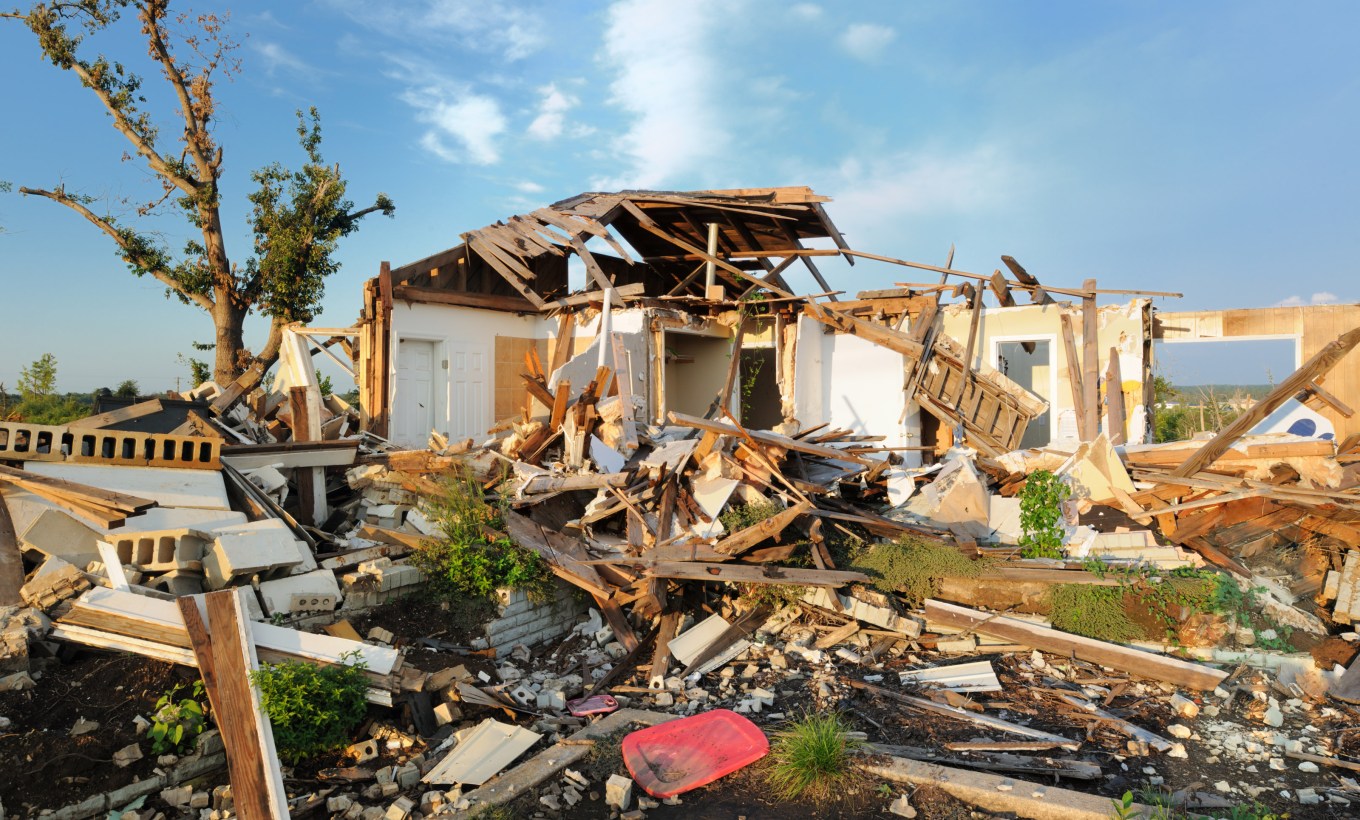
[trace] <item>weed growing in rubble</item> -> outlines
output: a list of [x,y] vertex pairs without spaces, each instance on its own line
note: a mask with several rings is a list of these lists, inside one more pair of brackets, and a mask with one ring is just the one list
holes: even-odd
[[412,562],[427,576],[438,591],[451,599],[465,597],[492,598],[499,588],[523,589],[532,599],[543,600],[551,593],[551,572],[545,561],[536,553],[518,546],[504,532],[508,500],[502,501],[499,506],[487,504],[483,499],[482,488],[474,476],[463,475],[443,480],[440,495],[425,498],[421,506],[422,513],[438,528],[440,537],[428,539],[412,554]]
[[809,714],[775,734],[770,755],[772,765],[767,774],[767,780],[781,798],[791,800],[805,796],[815,799],[824,799],[834,796],[859,775],[852,761],[853,752],[863,743],[848,736],[849,728],[838,713]]
[[1071,494],[1071,489],[1061,478],[1043,469],[1030,473],[1020,494],[1020,522],[1022,529],[1020,543],[1023,558],[1063,558],[1062,545],[1064,538],[1062,504]]
[[205,730],[207,721],[204,683],[199,680],[194,682],[188,697],[175,700],[182,687],[177,685],[164,694],[157,700],[152,718],[152,725],[146,732],[152,743],[152,752],[157,755],[171,754],[192,746],[197,737]]
[[875,587],[886,593],[901,592],[910,606],[918,606],[926,599],[938,593],[940,579],[948,577],[974,577],[994,562],[987,558],[971,559],[947,544],[929,541],[913,536],[906,536],[898,540],[871,545],[852,559],[850,568],[871,576]]
[[721,514],[719,519],[728,532],[735,532],[765,521],[783,512],[784,508],[777,503],[772,501],[733,505]]
[[1113,587],[1084,584],[1054,585],[1051,591],[1051,620],[1053,627],[1068,632],[1100,640],[1122,643],[1147,637],[1127,613],[1124,606],[1125,589],[1119,586]]
[[367,710],[366,693],[368,686],[365,663],[353,652],[341,657],[342,664],[325,666],[293,661],[277,664],[266,664],[250,674],[251,681],[259,689],[262,708],[270,719],[279,757],[283,762],[293,765],[323,753],[345,747],[350,741],[350,734],[363,719]]

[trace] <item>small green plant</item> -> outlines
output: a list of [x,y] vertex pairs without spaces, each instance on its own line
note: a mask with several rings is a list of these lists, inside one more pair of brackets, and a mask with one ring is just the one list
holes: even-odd
[[1065,584],[1054,586],[1050,592],[1052,607],[1051,621],[1054,628],[1095,639],[1120,643],[1148,637],[1129,616],[1124,607],[1125,589],[1121,586],[1100,586],[1089,584]]
[[262,707],[270,719],[280,759],[292,766],[322,753],[344,748],[350,741],[351,733],[363,719],[367,710],[366,693],[368,686],[364,663],[353,653],[342,657],[339,665],[320,665],[295,661],[266,665],[249,676],[260,692]]
[[1063,558],[1062,545],[1064,539],[1063,518],[1061,504],[1071,495],[1071,489],[1063,479],[1048,471],[1043,469],[1030,473],[1020,494],[1020,522],[1022,530],[1020,541],[1023,558]]
[[152,725],[146,732],[152,743],[152,752],[157,755],[177,753],[183,749],[190,748],[206,727],[207,720],[204,683],[200,680],[193,683],[188,697],[177,698],[183,686],[177,685],[157,699],[152,717]]
[[439,537],[426,540],[412,555],[412,562],[429,577],[436,589],[450,599],[468,596],[490,599],[501,588],[521,589],[536,601],[546,599],[552,591],[552,575],[547,563],[537,553],[520,547],[503,534],[507,501],[496,507],[484,501],[481,486],[472,475],[460,475],[443,481],[440,495],[426,498],[421,505],[422,513],[439,528]]
[[911,606],[918,606],[924,600],[938,593],[940,579],[948,577],[974,577],[993,563],[989,558],[971,559],[949,545],[912,536],[906,536],[896,541],[873,544],[851,560],[851,567],[873,577],[874,586],[885,593],[901,592]]
[[772,501],[733,505],[720,515],[719,519],[728,532],[735,532],[765,521],[783,512],[784,508],[777,503]]
[[775,734],[770,755],[772,763],[767,775],[768,783],[782,799],[791,800],[805,796],[815,799],[826,799],[838,793],[859,775],[851,760],[853,752],[863,743],[848,736],[849,729],[838,713],[809,714]]

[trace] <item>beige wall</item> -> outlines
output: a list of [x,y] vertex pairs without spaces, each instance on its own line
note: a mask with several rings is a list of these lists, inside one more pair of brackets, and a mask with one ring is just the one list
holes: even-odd
[[[1061,316],[1065,313],[1071,316],[1076,348],[1080,357],[1083,343],[1081,307],[1066,302],[1045,305],[1028,305],[1005,308],[983,308],[979,324],[979,338],[974,347],[974,366],[981,364],[996,366],[996,343],[1001,340],[1043,339],[1048,341],[1054,372],[1048,388],[1034,391],[1050,401],[1051,427],[1054,442],[1076,442],[1077,422],[1070,381],[1073,365],[1068,361],[1063,340]],[[1135,300],[1127,303],[1103,306],[1098,309],[1097,346],[1102,383],[1109,363],[1111,348],[1117,348],[1119,359],[1127,422],[1126,430],[1127,440],[1132,443],[1144,441],[1147,413],[1144,403],[1144,310],[1147,300]],[[964,305],[948,305],[941,312],[944,332],[966,347],[972,312]],[[1074,372],[1081,374],[1081,368],[1077,362]],[[1102,430],[1107,422],[1102,417]]]

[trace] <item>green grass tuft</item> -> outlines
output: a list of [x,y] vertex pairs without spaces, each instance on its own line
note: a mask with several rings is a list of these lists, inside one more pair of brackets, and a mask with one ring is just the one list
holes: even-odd
[[860,741],[847,737],[848,727],[838,713],[806,715],[775,735],[770,757],[772,764],[767,774],[768,783],[781,799],[790,800],[806,797],[816,800],[827,799],[841,792],[849,784],[861,776],[852,759],[853,750],[862,745]]
[[1124,607],[1125,589],[1120,586],[1101,586],[1086,584],[1054,585],[1051,592],[1052,610],[1051,621],[1054,628],[1095,639],[1120,643],[1149,637],[1129,616]]

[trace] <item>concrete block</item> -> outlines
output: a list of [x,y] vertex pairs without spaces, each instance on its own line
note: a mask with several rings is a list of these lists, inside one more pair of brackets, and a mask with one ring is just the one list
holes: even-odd
[[158,571],[180,569],[199,570],[211,536],[189,527],[169,530],[149,531],[123,534],[116,533],[103,540],[113,545],[121,563],[133,565],[144,570]]
[[605,801],[608,806],[615,808],[621,812],[628,810],[632,797],[634,781],[630,778],[614,773],[606,782]]
[[59,557],[77,567],[83,567],[92,561],[101,560],[96,544],[103,536],[70,515],[56,509],[46,509],[22,532],[21,541],[29,547],[40,551],[47,555]]
[[289,576],[259,583],[259,592],[268,614],[326,611],[334,611],[340,595],[339,585],[332,570],[319,569],[303,574]]
[[[224,587],[235,581],[265,571],[299,566],[303,561],[298,542],[284,523],[274,518],[239,526],[214,530],[215,541],[204,557],[203,566],[208,585],[215,590]],[[304,543],[300,549],[307,550]]]

